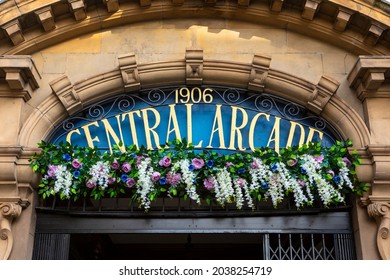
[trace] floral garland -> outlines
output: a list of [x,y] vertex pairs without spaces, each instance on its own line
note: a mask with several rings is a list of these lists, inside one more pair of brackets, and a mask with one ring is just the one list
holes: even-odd
[[189,143],[177,140],[168,144],[166,149],[154,150],[138,149],[134,146],[127,147],[126,152],[122,153],[117,146],[112,153],[101,152],[96,148],[87,148],[72,146],[68,143],[57,146],[43,141],[38,145],[43,151],[33,156],[30,161],[33,170],[42,175],[38,192],[44,199],[57,194],[61,199],[77,199],[88,196],[96,199],[129,195],[147,211],[154,200],[162,196],[190,199],[200,203],[202,198],[208,203],[216,203],[222,206],[233,202],[239,210],[245,206],[254,208],[254,200],[270,199],[275,208],[287,196],[293,197],[297,209],[313,205],[314,201],[318,200],[326,207],[343,203],[347,194],[352,193],[362,195],[368,188],[357,180],[355,168],[361,163],[356,151],[349,155],[348,148],[352,146],[352,141],[338,142],[330,148],[323,148],[320,143],[311,143],[302,146],[282,149],[279,154],[269,148],[262,148],[249,153],[220,154],[210,150],[198,151]]

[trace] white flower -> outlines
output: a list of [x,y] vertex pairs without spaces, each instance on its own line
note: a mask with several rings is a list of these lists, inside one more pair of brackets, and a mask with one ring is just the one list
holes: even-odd
[[236,205],[237,209],[241,209],[243,205],[244,201],[242,190],[242,187],[243,189],[246,182],[246,181],[240,178],[241,179],[235,179],[234,182],[235,197],[236,201]]
[[110,168],[109,164],[106,162],[98,161],[97,163],[90,168],[89,173],[91,175],[93,182],[94,180],[97,184],[99,186],[103,189],[107,188],[108,184],[108,180],[109,176]]
[[55,170],[55,174],[56,180],[54,186],[54,194],[56,193],[60,193],[64,195],[68,198],[69,198],[70,194],[70,189],[72,185],[72,177],[73,179],[72,173],[68,170],[67,169],[65,165],[59,165],[57,169]]
[[150,205],[151,201],[149,197],[149,195],[154,189],[154,185],[152,179],[152,175],[154,171],[150,164],[151,162],[151,158],[144,158],[146,159],[142,160],[138,166],[139,173],[137,185],[137,192],[141,197],[141,204],[144,208],[146,210],[150,208]]
[[224,205],[227,201],[228,203],[232,202],[232,198],[234,194],[234,190],[232,186],[232,180],[229,173],[225,167],[217,173],[215,186],[214,190],[216,195],[216,199],[220,205],[224,206]]
[[186,185],[186,192],[189,198],[196,201],[199,205],[200,201],[200,198],[196,191],[196,184],[195,186],[196,178],[196,173],[190,170],[189,169],[190,163],[188,159],[185,159],[178,162],[178,163],[174,165],[174,169],[180,167],[180,169],[182,173],[182,179]]

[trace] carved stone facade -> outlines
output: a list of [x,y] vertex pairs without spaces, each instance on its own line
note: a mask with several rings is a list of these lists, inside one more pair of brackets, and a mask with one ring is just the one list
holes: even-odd
[[217,85],[249,89],[259,93],[266,92],[296,102],[328,120],[345,139],[352,139],[363,161],[358,170],[358,177],[370,186],[370,191],[361,198],[357,198],[352,213],[358,259],[390,259],[389,229],[390,179],[390,37],[390,18],[385,1],[315,0],[229,1],[225,3],[217,1],[174,0],[170,2],[154,0],[128,1],[49,0],[34,1],[6,1],[0,3],[0,233],[0,259],[31,259],[35,226],[35,188],[38,179],[31,170],[28,160],[37,150],[37,143],[46,138],[61,121],[93,103],[107,97],[146,88],[174,85]]

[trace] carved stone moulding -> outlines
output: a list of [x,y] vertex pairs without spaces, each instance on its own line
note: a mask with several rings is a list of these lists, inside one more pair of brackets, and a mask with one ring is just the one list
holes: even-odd
[[12,249],[14,240],[11,227],[13,219],[19,217],[23,208],[19,204],[12,202],[0,202],[0,260],[4,260],[8,259]]

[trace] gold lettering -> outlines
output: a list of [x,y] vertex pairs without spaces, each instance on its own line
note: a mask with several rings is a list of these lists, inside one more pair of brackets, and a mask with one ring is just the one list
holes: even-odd
[[311,127],[310,126],[309,131],[308,137],[306,143],[307,144],[312,141],[313,137],[314,137],[314,133],[317,132],[319,135],[319,137],[322,141],[323,137],[323,132],[322,132]]
[[[274,148],[277,153],[279,153],[280,147],[280,117],[275,117],[275,122],[271,133],[268,141],[267,146],[269,147],[271,142],[275,141]],[[271,137],[274,136],[274,138]]]
[[74,130],[73,130],[68,133],[66,139],[67,142],[71,144],[71,140],[72,134],[76,133],[80,135],[81,135],[80,130],[78,129]]
[[132,134],[133,144],[139,149],[138,139],[135,122],[134,118],[134,114],[135,114],[139,117],[141,117],[139,109],[135,111],[133,111],[122,114],[122,123],[125,119],[127,115],[129,118],[131,134]]
[[270,115],[266,113],[259,113],[255,115],[251,122],[249,133],[248,138],[249,136],[249,146],[253,152],[255,150],[254,141],[254,134],[256,123],[258,118],[262,116],[265,116],[267,121],[269,121]]
[[94,143],[92,142],[100,142],[99,138],[97,136],[92,139],[90,132],[89,127],[93,125],[94,126],[99,127],[99,125],[97,121],[90,123],[81,127],[84,131],[87,142],[89,147],[92,148],[94,147]]
[[[242,147],[242,135],[240,130],[246,126],[248,122],[248,116],[245,110],[239,107],[232,106],[232,116],[231,127],[230,140],[230,144],[229,149],[234,150],[235,150],[235,138],[237,134],[237,143],[238,149],[242,151],[246,149]],[[237,116],[237,110],[241,111],[243,117],[242,122],[240,126],[236,126]]]
[[[188,143],[193,143],[192,134],[192,108],[193,104],[185,104],[187,111],[187,135]],[[202,140],[195,146],[197,148],[201,148],[203,143],[203,140]]]
[[[153,149],[151,135],[152,133],[157,148],[161,150],[160,143],[158,133],[154,130],[159,126],[160,122],[160,115],[158,111],[156,109],[152,108],[147,108],[141,110],[143,117],[146,140],[147,149]],[[155,118],[155,124],[151,127],[149,124],[148,110],[154,114]]]
[[[104,125],[108,143],[110,151],[111,154],[112,152],[112,146],[110,136],[112,137],[115,142],[115,144],[119,147],[120,151],[124,153],[126,151],[125,148],[121,126],[120,121],[120,115],[116,115],[117,122],[119,130],[120,140],[110,124],[107,119],[100,120],[102,121]],[[122,145],[120,147],[120,143],[121,141]]]
[[[211,134],[209,144],[207,147],[208,148],[213,148],[212,146],[212,142],[214,133],[218,131],[219,140],[220,146],[219,148],[222,149],[226,149],[224,140],[223,125],[222,121],[221,106],[223,105],[216,105],[216,109],[215,116],[214,120]],[[216,124],[218,124],[216,129]]]
[[[166,142],[169,142],[169,135],[174,131],[176,136],[175,139],[181,139],[181,135],[179,127],[175,109],[176,104],[171,104],[173,105],[169,105],[170,109],[170,113],[169,118],[167,130]],[[173,123],[173,127],[174,128],[170,129],[171,125],[172,122]]]
[[294,138],[295,130],[297,126],[300,128],[300,133],[299,144],[298,144],[299,146],[303,145],[305,137],[305,131],[304,127],[300,124],[292,121],[289,122],[291,123],[290,130],[287,142],[286,147],[287,148],[291,146]]

